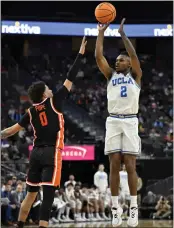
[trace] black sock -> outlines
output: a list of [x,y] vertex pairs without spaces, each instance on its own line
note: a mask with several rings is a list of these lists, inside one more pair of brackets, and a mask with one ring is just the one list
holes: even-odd
[[45,228],[47,227],[41,226],[38,227],[41,228]]
[[18,221],[17,226],[19,228],[23,228],[24,226],[24,222],[20,221]]

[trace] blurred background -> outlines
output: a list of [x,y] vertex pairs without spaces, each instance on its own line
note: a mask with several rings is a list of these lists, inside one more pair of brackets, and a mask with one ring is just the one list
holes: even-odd
[[[104,155],[105,122],[108,115],[107,109],[106,90],[107,83],[104,77],[99,71],[94,58],[94,53],[96,38],[96,28],[97,22],[94,15],[95,7],[101,2],[1,2],[2,6],[1,47],[1,130],[16,123],[26,111],[30,105],[27,94],[27,89],[32,82],[39,80],[45,81],[54,91],[64,82],[67,72],[78,52],[83,35],[87,36],[88,43],[86,53],[82,61],[84,65],[79,71],[71,93],[64,103],[65,133],[65,148],[63,152],[62,187],[66,196],[66,188],[64,184],[69,178],[69,183],[74,183],[72,189],[79,182],[80,190],[84,188],[88,189],[88,196],[100,188],[94,180],[94,175],[98,170],[99,164],[103,163],[107,176],[109,172],[108,157]],[[154,214],[158,209],[154,209],[162,196],[170,206],[170,211],[173,206],[173,38],[173,2],[119,2],[111,2],[117,9],[117,18],[111,26],[104,43],[104,53],[111,66],[119,53],[124,47],[117,31],[122,18],[126,17],[125,31],[130,38],[138,54],[143,72],[142,85],[138,117],[139,121],[139,132],[142,142],[142,154],[137,159],[137,171],[140,181],[138,192],[139,196],[140,218],[155,218]],[[1,141],[1,195],[4,199],[8,198],[10,202],[2,203],[2,223],[8,225],[16,222],[22,196],[17,201],[14,195],[22,192],[25,197],[25,181],[29,155],[32,148],[33,135],[31,125],[27,128],[9,139]],[[27,220],[37,224],[37,212],[34,211]],[[105,209],[111,205],[106,197],[101,200]],[[62,194],[57,190],[57,197]],[[167,218],[171,218],[172,214],[170,212]],[[7,212],[10,206],[12,212]],[[109,219],[110,214],[105,212]]]

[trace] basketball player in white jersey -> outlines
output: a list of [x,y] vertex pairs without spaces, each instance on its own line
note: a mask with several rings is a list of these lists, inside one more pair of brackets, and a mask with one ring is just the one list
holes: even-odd
[[139,61],[134,48],[130,41],[126,36],[123,29],[125,19],[123,19],[118,31],[120,34],[128,54],[122,53],[116,58],[115,69],[112,69],[103,55],[103,48],[104,32],[110,24],[100,25],[98,27],[99,32],[96,43],[95,55],[97,64],[100,70],[107,79],[107,90],[108,108],[109,116],[106,122],[105,150],[105,154],[109,155],[110,167],[110,185],[112,197],[112,210],[113,218],[112,223],[115,227],[121,225],[122,221],[121,216],[123,211],[118,202],[119,184],[120,182],[119,175],[121,160],[121,156],[123,156],[124,162],[128,175],[128,181],[130,192],[130,215],[127,222],[128,226],[135,227],[138,225],[137,187],[136,161],[136,157],[140,152],[140,139],[138,135],[138,120],[137,116],[139,105],[139,97],[142,72]]
[[126,169],[125,164],[122,165],[122,169],[119,173],[120,177],[120,193],[123,203],[124,203],[129,200],[130,200],[130,192],[128,182],[128,175]]

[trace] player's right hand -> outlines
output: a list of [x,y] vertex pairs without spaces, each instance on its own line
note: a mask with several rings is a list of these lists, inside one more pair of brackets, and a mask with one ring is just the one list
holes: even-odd
[[103,31],[104,32],[108,27],[110,24],[111,23],[103,24],[98,23],[97,27],[100,33],[100,31]]

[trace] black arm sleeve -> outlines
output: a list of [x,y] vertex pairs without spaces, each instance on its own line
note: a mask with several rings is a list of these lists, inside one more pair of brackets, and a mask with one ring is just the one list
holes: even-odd
[[25,128],[29,125],[27,124],[30,124],[30,118],[28,112],[24,114],[18,123],[21,127]]
[[[69,92],[65,86],[63,85],[64,86],[60,87],[54,95],[53,98],[53,104],[56,110],[58,110],[60,112],[62,111],[62,107],[63,101],[68,95]],[[80,66],[81,64],[81,60],[83,55],[79,53],[78,54],[73,64],[70,68],[68,73],[67,74],[67,79],[72,82],[74,81],[77,74]]]
[[67,79],[71,81],[72,83],[74,81],[79,69],[81,65],[81,60],[83,55],[79,53],[78,54],[73,64],[70,68],[69,72],[67,74]]
[[58,110],[60,113],[62,110],[63,99],[64,100],[65,100],[69,93],[69,92],[65,86],[63,86],[65,85],[61,86],[53,96],[53,104],[56,110]]

